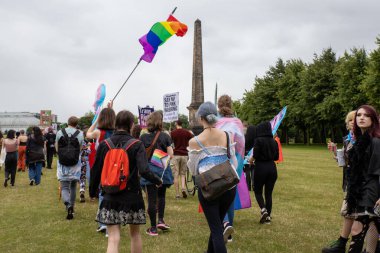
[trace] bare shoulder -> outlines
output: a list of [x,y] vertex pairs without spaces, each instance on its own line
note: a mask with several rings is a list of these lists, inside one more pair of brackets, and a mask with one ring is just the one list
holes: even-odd
[[194,137],[190,139],[189,142],[189,148],[191,149],[195,149],[199,148],[195,139],[195,137]]

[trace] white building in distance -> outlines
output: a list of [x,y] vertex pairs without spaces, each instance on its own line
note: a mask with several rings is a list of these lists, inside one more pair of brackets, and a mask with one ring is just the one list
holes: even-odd
[[16,131],[25,130],[29,127],[32,126],[39,126],[40,124],[40,116],[38,113],[22,112],[0,112],[0,131],[4,132],[4,131],[12,129]]

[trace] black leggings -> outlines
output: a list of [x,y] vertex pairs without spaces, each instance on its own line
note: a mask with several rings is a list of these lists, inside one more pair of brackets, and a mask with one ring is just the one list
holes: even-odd
[[364,240],[365,237],[367,233],[369,226],[371,222],[374,222],[376,227],[377,231],[380,231],[380,218],[378,217],[370,217],[368,215],[364,216],[360,216],[354,221],[357,221],[361,223],[363,227],[361,232],[357,235],[353,235],[351,241],[348,253],[361,253],[363,248]]
[[[158,211],[158,215],[159,221],[163,220],[164,216],[165,204],[166,188],[168,188],[164,185],[158,188],[157,187],[156,185],[147,185],[146,187],[147,191],[148,203],[148,212],[152,228],[153,226],[154,228],[157,224],[157,220],[156,219],[157,215],[157,211]],[[158,206],[157,203],[157,199],[158,201]]]
[[223,219],[225,216],[229,207],[230,207],[235,198],[236,191],[236,187],[232,188],[225,193],[216,199],[211,201],[204,199],[201,189],[199,189],[198,194],[198,198],[203,209],[204,214],[208,223],[210,230],[210,234],[208,244],[208,248],[207,253],[227,253],[227,252],[223,237]]
[[[254,168],[254,179],[253,177],[254,185],[254,189],[255,197],[259,205],[260,209],[266,208],[269,215],[271,215],[272,207],[272,194],[277,178],[277,170],[274,162],[260,162],[260,165],[258,162]],[[265,187],[264,193],[265,197],[265,202],[263,196],[263,188]]]
[[247,186],[248,186],[248,190],[251,191],[253,188],[253,172],[254,166],[252,165],[246,164],[248,165],[244,165],[244,170],[246,178]]
[[5,163],[5,178],[6,180],[9,178],[9,174],[11,178],[11,185],[14,185],[15,181],[17,164],[17,152],[10,152],[6,154]]

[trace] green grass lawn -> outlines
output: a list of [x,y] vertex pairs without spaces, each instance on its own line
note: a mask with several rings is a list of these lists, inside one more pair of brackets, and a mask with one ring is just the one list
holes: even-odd
[[[259,208],[251,192],[253,207],[235,212],[235,234],[232,243],[228,244],[228,252],[256,252],[260,253],[289,252],[319,252],[324,245],[339,236],[342,220],[339,214],[342,198],[341,182],[342,178],[342,170],[338,167],[325,146],[314,146],[310,147],[293,145],[283,148],[285,162],[278,166],[278,180],[274,190],[272,219],[272,225],[259,225]],[[15,186],[4,188],[4,167],[0,173],[0,252],[18,252],[22,253],[43,252],[106,252],[107,240],[104,235],[95,231],[97,226],[94,220],[97,209],[97,202],[91,202],[87,199],[86,203],[79,203],[79,194],[77,194],[77,203],[75,207],[75,219],[67,221],[64,206],[58,199],[58,182],[56,178],[56,170],[43,169],[42,183],[38,186],[29,186],[28,173],[17,172]],[[144,252],[162,252],[166,253],[189,252],[204,252],[207,246],[209,231],[203,214],[198,214],[198,197],[176,200],[174,191],[171,187],[167,193],[165,220],[171,227],[170,231],[153,238],[146,235],[144,231],[149,225],[141,226]],[[129,252],[128,227],[122,227],[121,252]]]

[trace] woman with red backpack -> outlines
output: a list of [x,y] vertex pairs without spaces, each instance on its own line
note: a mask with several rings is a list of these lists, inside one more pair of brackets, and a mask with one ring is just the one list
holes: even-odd
[[142,195],[139,179],[139,175],[147,179],[157,185],[162,185],[162,180],[150,171],[146,156],[144,145],[139,141],[135,142],[130,133],[133,126],[134,118],[133,114],[128,111],[120,111],[116,117],[116,132],[108,139],[100,143],[97,152],[95,162],[92,169],[90,184],[90,196],[95,196],[102,177],[102,172],[105,168],[107,158],[106,157],[110,150],[110,143],[115,147],[124,147],[127,143],[129,147],[127,151],[129,162],[129,175],[126,179],[126,189],[113,193],[104,192],[103,199],[97,212],[96,221],[107,225],[108,235],[109,233],[107,253],[117,253],[119,248],[120,236],[120,225],[125,225],[129,223],[131,240],[131,253],[142,253],[142,241],[138,225],[146,223],[145,207]]

